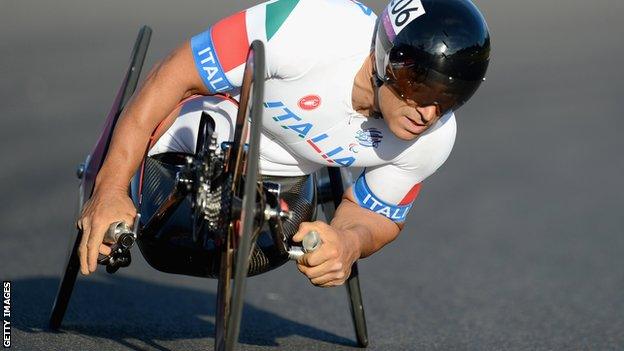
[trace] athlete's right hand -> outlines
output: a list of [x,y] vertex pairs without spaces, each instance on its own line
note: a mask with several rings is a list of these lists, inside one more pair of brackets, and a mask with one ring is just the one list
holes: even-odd
[[110,225],[115,222],[124,221],[127,225],[132,226],[136,214],[136,210],[132,201],[124,190],[100,189],[93,193],[92,197],[86,202],[82,213],[76,224],[79,229],[82,229],[82,239],[78,251],[80,262],[80,270],[83,275],[87,275],[96,270],[98,254],[101,253],[107,256],[110,252],[110,246],[103,243],[104,236]]

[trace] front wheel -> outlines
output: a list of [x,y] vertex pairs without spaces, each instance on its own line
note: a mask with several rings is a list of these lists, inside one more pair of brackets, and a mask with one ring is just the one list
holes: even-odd
[[[230,221],[220,249],[221,259],[218,283],[215,331],[215,351],[233,351],[238,339],[244,299],[245,282],[249,267],[250,255],[261,226],[257,221],[259,213],[257,203],[259,172],[259,145],[262,122],[262,110],[265,64],[264,47],[261,41],[253,41],[250,48],[244,73],[234,137],[226,164],[226,174],[232,181],[231,193],[233,198],[231,202]],[[245,149],[245,138],[249,133],[249,145]],[[235,201],[236,197],[243,201]]]

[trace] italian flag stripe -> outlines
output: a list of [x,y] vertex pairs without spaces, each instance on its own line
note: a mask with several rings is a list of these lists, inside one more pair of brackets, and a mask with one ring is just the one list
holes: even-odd
[[270,40],[282,25],[288,17],[295,7],[298,4],[299,0],[278,0],[278,1],[271,3],[266,6],[266,17],[265,24],[267,40]]
[[250,44],[248,38],[246,26],[246,18],[245,11],[243,11],[223,19],[216,23],[212,28],[211,34],[216,53],[223,70],[227,72],[237,67],[245,62]]
[[421,187],[421,183],[416,183],[401,201],[398,205],[400,206],[409,205],[417,196],[420,191]]

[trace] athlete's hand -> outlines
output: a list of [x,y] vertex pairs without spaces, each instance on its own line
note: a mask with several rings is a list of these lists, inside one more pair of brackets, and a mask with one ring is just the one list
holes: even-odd
[[114,222],[123,221],[131,227],[136,215],[136,210],[132,201],[124,190],[116,190],[110,189],[100,189],[94,193],[90,200],[86,202],[82,213],[77,222],[77,227],[83,231],[82,239],[78,251],[80,262],[80,267],[82,275],[87,275],[96,270],[98,254],[101,253],[107,255],[111,253],[110,245],[103,243],[104,236],[110,225]]
[[313,252],[305,254],[298,259],[297,264],[298,270],[308,277],[312,284],[322,287],[330,287],[342,285],[350,275],[352,265],[360,256],[358,246],[354,239],[353,234],[346,231],[339,230],[321,221],[305,222],[300,225],[298,231],[293,237],[293,241],[300,242],[308,232],[314,230],[318,232],[322,242],[321,246]]

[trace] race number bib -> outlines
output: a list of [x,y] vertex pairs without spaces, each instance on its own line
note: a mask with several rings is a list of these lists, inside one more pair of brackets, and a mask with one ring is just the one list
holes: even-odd
[[395,34],[397,34],[412,21],[425,14],[425,10],[420,0],[392,0],[386,9]]

